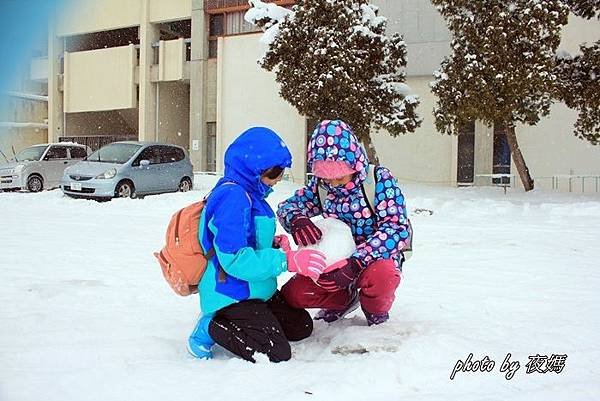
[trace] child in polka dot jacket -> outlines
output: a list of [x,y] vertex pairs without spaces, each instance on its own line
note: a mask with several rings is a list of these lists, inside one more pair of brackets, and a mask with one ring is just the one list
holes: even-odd
[[[310,139],[308,149],[308,167],[313,175],[306,186],[296,191],[293,196],[279,204],[277,215],[281,224],[292,236],[297,245],[315,244],[321,238],[321,232],[309,218],[319,215],[336,218],[350,226],[356,245],[356,250],[349,258],[328,267],[316,282],[306,276],[296,275],[282,287],[282,293],[289,304],[298,308],[322,308],[315,317],[332,323],[357,308],[359,303],[370,325],[383,323],[388,320],[391,307],[395,298],[395,291],[401,280],[401,270],[404,257],[402,252],[407,246],[409,238],[409,229],[404,198],[396,181],[387,168],[375,166],[375,198],[366,202],[362,184],[373,171],[369,171],[369,165],[366,154],[349,125],[339,120],[325,120],[317,125]],[[326,199],[319,199],[319,185],[326,189]]]

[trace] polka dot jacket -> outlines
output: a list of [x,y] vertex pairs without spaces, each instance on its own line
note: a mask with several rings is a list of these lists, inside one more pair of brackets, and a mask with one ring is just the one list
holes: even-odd
[[[349,126],[340,120],[326,120],[317,125],[309,142],[307,159],[309,172],[315,160],[326,160],[345,161],[357,172],[351,181],[341,187],[334,187],[313,176],[306,186],[296,191],[293,196],[279,204],[277,214],[280,223],[289,233],[291,220],[298,215],[332,217],[343,221],[350,226],[357,247],[352,256],[362,261],[364,266],[368,266],[371,262],[381,259],[392,259],[401,269],[402,251],[406,246],[409,235],[406,210],[404,198],[396,180],[387,168],[379,166],[375,167],[375,199],[368,199],[373,211],[364,199],[362,184],[370,172],[366,154]],[[326,199],[319,200],[318,184],[322,186],[327,194]]]

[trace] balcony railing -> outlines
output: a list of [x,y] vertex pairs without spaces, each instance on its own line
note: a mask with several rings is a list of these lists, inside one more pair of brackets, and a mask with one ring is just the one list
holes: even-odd
[[[248,0],[204,0],[204,10],[209,13],[215,13],[228,12],[239,11],[244,10],[249,8]],[[274,3],[281,6],[288,6],[296,4],[295,0],[262,0],[265,2],[270,3]]]

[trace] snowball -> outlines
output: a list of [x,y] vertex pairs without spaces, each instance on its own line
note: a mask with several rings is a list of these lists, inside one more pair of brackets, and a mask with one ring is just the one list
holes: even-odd
[[327,266],[349,257],[354,252],[356,248],[350,227],[340,220],[333,218],[327,218],[319,220],[313,222],[322,232],[322,239],[316,244],[311,246],[303,247],[309,249],[315,249],[323,252],[326,256]]

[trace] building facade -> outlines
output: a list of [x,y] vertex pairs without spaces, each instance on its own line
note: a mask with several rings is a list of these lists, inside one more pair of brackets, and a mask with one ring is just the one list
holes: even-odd
[[[54,17],[49,30],[47,56],[32,60],[31,77],[47,90],[47,141],[76,140],[96,147],[111,141],[125,139],[154,140],[178,144],[188,148],[196,171],[222,171],[224,150],[240,132],[253,125],[266,125],[279,132],[290,147],[295,161],[290,176],[300,182],[305,176],[306,135],[310,128],[305,118],[279,96],[274,74],[260,68],[256,62],[264,51],[259,41],[261,33],[242,18],[248,7],[246,0],[83,0],[75,2]],[[450,50],[450,37],[443,20],[427,0],[372,0],[389,20],[388,31],[404,34],[408,52],[407,83],[421,100],[420,113],[424,120],[417,132],[394,138],[384,131],[374,133],[373,140],[382,163],[390,167],[401,181],[449,185],[486,185],[505,182],[508,178],[492,178],[492,174],[517,174],[508,152],[504,133],[497,127],[488,127],[476,121],[459,136],[442,135],[436,131],[432,111],[436,100],[429,87],[434,71]],[[599,179],[576,179],[575,175],[600,176],[600,149],[575,138],[572,134],[576,113],[557,103],[549,116],[534,127],[518,127],[517,133],[523,153],[538,187],[593,192]],[[600,26],[595,22],[572,17],[564,32],[562,48],[574,54],[580,43],[600,39]],[[276,0],[277,4],[290,7],[294,0]],[[521,183],[513,177],[513,185]]]

